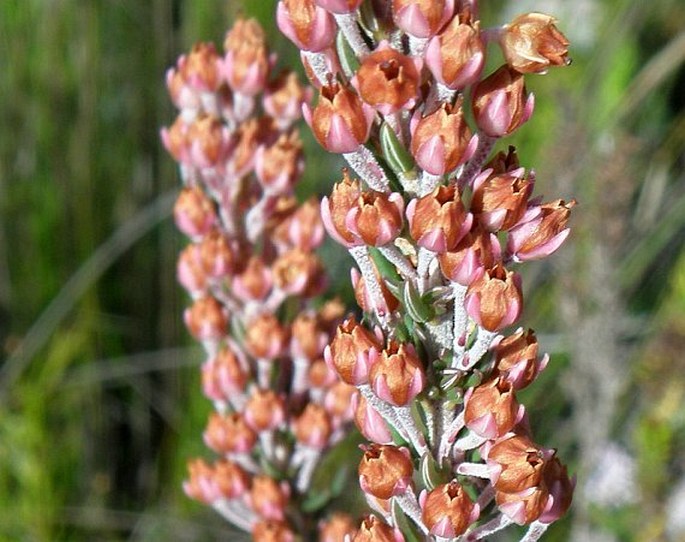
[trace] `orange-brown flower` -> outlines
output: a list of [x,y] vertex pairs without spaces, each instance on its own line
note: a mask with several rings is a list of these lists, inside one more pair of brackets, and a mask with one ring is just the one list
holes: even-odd
[[354,207],[345,215],[345,221],[348,231],[368,245],[381,246],[393,241],[398,235],[403,226],[404,201],[399,193],[386,193],[373,190],[368,190],[361,193]]
[[289,329],[283,326],[273,314],[269,313],[264,313],[250,320],[246,327],[245,338],[245,347],[249,354],[255,358],[260,359],[275,359],[284,354],[290,338]]
[[231,145],[231,140],[228,131],[223,123],[216,117],[206,115],[198,118],[188,126],[187,136],[188,148],[188,156],[190,164],[199,168],[208,168],[220,166],[226,157]]
[[441,253],[449,250],[453,250],[470,229],[472,222],[472,215],[466,212],[461,199],[461,194],[454,185],[446,186],[440,185],[433,190],[433,192],[421,198],[412,200],[407,207],[407,216],[409,221],[410,233],[419,245],[434,252]]
[[200,255],[204,272],[210,277],[215,278],[223,278],[232,274],[235,260],[236,258],[235,249],[231,244],[230,239],[218,228],[214,228],[204,237],[200,243]]
[[301,140],[298,131],[294,130],[288,134],[282,134],[272,146],[260,146],[255,156],[255,172],[265,192],[270,195],[278,195],[290,192],[302,174],[304,167],[303,149]]
[[484,64],[486,47],[481,35],[478,21],[472,23],[470,12],[465,10],[451,20],[441,33],[430,40],[425,53],[426,63],[431,72],[438,81],[451,89],[455,90],[464,88],[478,81]]
[[285,129],[300,118],[302,111],[302,104],[310,98],[310,93],[306,92],[295,73],[291,71],[286,71],[282,73],[270,83],[264,93],[263,101],[264,111],[275,119],[281,129]]
[[250,500],[251,508],[258,514],[265,519],[281,521],[285,518],[284,512],[289,501],[290,493],[289,489],[286,483],[279,483],[265,474],[253,477],[250,493]]
[[280,30],[300,49],[307,51],[318,52],[329,47],[335,38],[337,28],[332,15],[322,8],[316,5],[315,0],[282,0],[278,3],[277,12],[277,23]]
[[249,427],[240,413],[236,413],[225,415],[214,412],[210,414],[208,425],[203,435],[205,444],[217,453],[222,455],[230,453],[245,453],[251,450],[256,441],[257,437],[254,431]]
[[221,63],[213,43],[196,43],[192,48],[191,52],[185,57],[181,67],[180,73],[184,83],[199,91],[214,92],[217,90],[222,81],[221,76]]
[[570,61],[568,57],[568,41],[555,25],[556,21],[554,17],[539,13],[527,13],[517,17],[509,24],[504,27],[499,39],[506,61],[512,68],[521,73],[544,73],[549,66],[569,65]]
[[351,271],[351,278],[356,302],[363,311],[369,313],[376,310],[379,315],[383,315],[395,312],[399,306],[399,300],[391,293],[374,264],[373,265],[374,273],[380,286],[381,295],[382,299],[378,299],[372,300],[370,292],[366,287],[366,283],[364,278],[355,267]]
[[244,413],[245,420],[251,428],[257,432],[275,429],[284,422],[286,416],[284,399],[272,390],[255,390],[248,400],[245,406]]
[[323,284],[324,272],[320,259],[315,254],[295,248],[286,252],[278,257],[272,266],[272,272],[275,285],[288,294],[306,297],[310,297],[319,293]]
[[533,180],[529,177],[525,179],[523,167],[510,172],[497,174],[493,173],[479,175],[474,181],[474,190],[470,208],[476,217],[477,221],[490,231],[508,230],[515,226],[523,216],[527,208],[528,200],[533,189]]
[[256,523],[252,529],[252,538],[253,542],[295,542],[295,535],[291,528],[285,521],[265,520]]
[[369,357],[377,354],[380,346],[376,337],[365,328],[356,322],[355,318],[351,317],[338,326],[334,337],[330,345],[325,348],[324,355],[327,363],[333,367],[343,381],[349,384],[358,385],[366,383],[368,379]]
[[238,19],[226,36],[224,43],[226,54],[224,61],[224,75],[231,88],[235,91],[249,96],[253,96],[261,92],[264,88],[269,75],[270,67],[263,29],[255,19]]
[[322,406],[312,403],[308,403],[303,412],[293,421],[293,431],[297,441],[313,449],[322,450],[328,445],[332,430],[332,425],[331,420],[327,412]]
[[497,331],[513,323],[519,318],[523,308],[523,297],[521,289],[520,276],[512,271],[507,271],[500,263],[485,271],[481,277],[476,280],[469,286],[466,296],[465,304],[468,314],[482,327],[489,331]]
[[324,235],[324,230],[323,223],[321,219],[321,207],[317,197],[313,197],[298,206],[296,210],[275,226],[273,237],[276,242],[286,248],[298,248],[305,251],[311,251],[319,247],[323,241]]
[[388,445],[370,444],[364,448],[364,453],[358,469],[360,485],[363,491],[379,499],[388,499],[395,495],[404,494],[412,482],[413,466],[409,449]]
[[321,522],[318,529],[319,533],[319,542],[344,542],[346,536],[354,537],[357,531],[357,527],[352,517],[347,514],[338,512],[334,514],[329,518]]
[[444,276],[451,281],[467,286],[480,277],[487,269],[491,268],[501,261],[501,248],[497,237],[493,234],[484,230],[479,224],[475,223],[470,231],[457,245],[454,250],[445,252],[438,256],[440,267]]
[[548,506],[549,502],[549,493],[544,486],[539,486],[519,493],[509,493],[496,491],[495,496],[496,503],[501,512],[508,517],[514,522],[520,525],[528,524],[538,519]]
[[472,105],[475,119],[479,129],[491,137],[502,137],[512,133],[529,119],[532,114],[534,103],[533,95],[528,95],[525,85],[524,76],[507,65],[503,65],[495,72],[481,81],[474,87],[472,95]]
[[493,439],[501,436],[510,431],[519,420],[520,414],[520,409],[512,387],[510,383],[500,378],[494,378],[468,390],[465,399],[464,421],[467,427],[476,434],[484,438]]
[[456,104],[444,103],[438,109],[418,120],[413,130],[411,144],[411,151],[419,166],[433,175],[442,175],[453,170],[468,159],[473,149],[469,144],[471,140],[471,132],[464,118],[460,99]]
[[324,405],[327,411],[331,416],[335,426],[351,421],[353,417],[353,409],[354,397],[359,393],[356,387],[341,381],[338,381],[330,387],[324,399]]
[[488,453],[488,464],[494,467],[492,479],[495,489],[508,493],[517,493],[540,485],[545,467],[554,452],[548,450],[544,450],[532,442],[528,437],[521,435],[512,435],[494,444]]
[[415,60],[389,47],[388,43],[381,43],[377,49],[364,58],[357,72],[357,86],[362,99],[368,104],[385,115],[391,114],[400,110],[413,108],[419,95],[420,77],[420,68],[416,65]]
[[395,341],[391,341],[387,348],[383,350],[376,360],[372,363],[369,375],[369,381],[376,395],[383,400],[396,406],[404,406],[414,399],[423,389],[426,383],[426,378],[423,366],[413,346],[409,343],[400,344]]
[[177,199],[173,211],[175,223],[180,231],[192,238],[204,235],[210,231],[216,222],[217,218],[213,202],[204,192],[199,186],[187,187],[182,190]]
[[538,356],[538,343],[535,333],[532,329],[525,331],[521,329],[500,341],[494,349],[495,365],[495,370],[507,380],[511,382],[515,389],[522,389],[531,383],[548,362],[547,354],[541,360]]
[[375,516],[371,515],[363,519],[357,532],[351,542],[400,542],[404,540],[401,534],[395,529],[384,523]]
[[244,270],[239,275],[235,276],[232,282],[233,293],[245,302],[250,301],[263,301],[271,290],[273,282],[271,271],[264,263],[263,259],[257,255],[252,255],[249,259]]
[[305,104],[303,111],[305,119],[311,128],[318,142],[327,150],[334,153],[347,153],[355,151],[368,139],[374,115],[373,109],[363,102],[353,89],[332,81],[321,87],[318,104],[312,109]]
[[187,308],[184,313],[184,319],[186,326],[192,335],[199,341],[217,340],[223,337],[226,331],[228,324],[228,313],[218,300],[212,297],[208,296],[195,300],[191,307]]
[[226,401],[235,394],[241,394],[244,390],[249,376],[246,362],[240,359],[231,347],[230,343],[219,350],[215,357],[202,365],[202,383],[203,393],[210,399],[216,401]]
[[177,278],[179,283],[192,295],[197,295],[205,292],[207,285],[207,276],[203,268],[200,251],[200,246],[196,244],[190,244],[182,250],[179,256],[177,264]]
[[291,329],[292,336],[291,341],[291,351],[294,357],[299,358],[304,358],[312,361],[318,358],[322,355],[324,349],[328,342],[328,334],[322,329],[316,314],[311,312],[301,312],[295,319],[292,324]]
[[463,487],[455,479],[446,484],[441,484],[428,493],[421,496],[422,518],[431,534],[444,538],[454,538],[464,533],[470,525],[478,519],[479,507],[473,503]]
[[321,202],[321,216],[324,225],[330,236],[339,243],[349,248],[362,243],[360,239],[347,227],[347,216],[355,209],[361,195],[361,184],[359,180],[350,177],[348,170],[343,169],[343,179],[334,185],[333,190],[330,197],[324,197]]
[[571,210],[576,204],[575,199],[568,202],[562,200],[556,200],[546,204],[531,207],[524,215],[517,226],[510,231],[507,242],[507,252],[517,262],[539,259],[547,256],[556,251],[566,239],[570,231],[566,226],[569,219]]

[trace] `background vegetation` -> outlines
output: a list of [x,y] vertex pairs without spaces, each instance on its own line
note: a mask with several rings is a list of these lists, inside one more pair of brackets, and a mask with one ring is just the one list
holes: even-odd
[[[149,0],[4,0],[0,5],[0,319],[0,540],[236,540],[229,527],[210,511],[185,499],[180,489],[187,457],[204,453],[200,437],[209,406],[199,393],[197,368],[202,358],[182,328],[180,314],[185,301],[175,282],[175,259],[182,242],[168,217],[178,181],[173,163],[160,146],[157,130],[174,118],[163,83],[165,69],[197,40],[220,42],[236,12],[257,16],[267,27],[283,63],[296,64],[296,53],[274,29],[272,0]],[[685,4],[678,0],[603,0],[504,2],[482,1],[485,24],[506,22],[515,13],[532,9],[555,14],[574,44],[572,67],[530,80],[538,99],[537,113],[517,138],[523,164],[538,169],[538,193],[579,199],[571,245],[527,275],[526,323],[538,329],[544,346],[554,355],[550,368],[528,394],[533,423],[544,444],[558,446],[580,477],[573,515],[557,525],[547,540],[684,540],[685,532],[685,409],[685,256],[682,251],[685,229]],[[310,165],[305,192],[325,193],[338,175],[339,163],[321,153],[310,141]],[[341,264],[336,285],[347,281]]]

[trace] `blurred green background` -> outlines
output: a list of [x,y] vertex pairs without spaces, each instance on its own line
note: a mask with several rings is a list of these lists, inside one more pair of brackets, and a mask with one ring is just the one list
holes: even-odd
[[[0,348],[0,540],[237,540],[230,528],[208,509],[187,500],[180,489],[187,457],[205,454],[200,436],[210,406],[199,393],[197,368],[202,356],[183,331],[180,315],[186,299],[175,282],[175,258],[183,241],[168,218],[178,180],[174,164],[159,144],[158,130],[175,117],[163,84],[164,71],[197,40],[220,42],[235,14],[256,15],[267,27],[282,64],[296,64],[296,52],[274,29],[272,0],[2,0],[0,8]],[[553,528],[546,540],[627,541],[685,540],[685,278],[685,2],[678,0],[487,1],[481,2],[484,26],[504,23],[520,12],[537,10],[556,15],[572,43],[573,66],[528,81],[537,98],[536,115],[515,137],[522,163],[537,170],[537,194],[578,199],[571,242],[545,264],[527,266],[525,323],[537,329],[544,348],[553,354],[550,367],[526,395],[533,426],[540,443],[557,447],[579,478],[573,513]],[[304,192],[326,193],[338,174],[339,162],[317,150],[309,137],[310,166]],[[338,284],[346,282],[346,264],[336,265]]]

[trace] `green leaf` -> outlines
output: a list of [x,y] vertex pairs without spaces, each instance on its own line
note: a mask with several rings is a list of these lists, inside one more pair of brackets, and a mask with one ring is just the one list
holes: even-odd
[[384,122],[381,127],[380,132],[380,140],[382,151],[387,162],[396,174],[406,174],[413,170],[415,166],[413,158],[409,152],[404,147],[397,137],[395,131],[390,127],[388,123]]

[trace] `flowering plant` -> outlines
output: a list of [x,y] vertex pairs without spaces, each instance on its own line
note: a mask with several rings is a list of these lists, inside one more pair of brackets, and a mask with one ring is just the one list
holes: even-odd
[[[533,542],[570,507],[574,483],[553,450],[536,444],[517,391],[531,384],[550,359],[540,352],[534,330],[513,329],[524,309],[519,264],[550,256],[568,236],[567,220],[575,201],[534,199],[535,172],[520,165],[515,148],[491,155],[497,140],[510,136],[531,117],[535,102],[525,85],[525,77],[568,62],[568,43],[552,17],[537,13],[522,14],[503,27],[481,29],[476,0],[315,0],[280,0],[276,15],[279,28],[301,51],[305,71],[319,95],[315,105],[291,73],[271,78],[274,59],[267,51],[262,30],[252,21],[239,21],[227,35],[223,57],[210,45],[198,45],[168,73],[168,86],[180,117],[161,137],[180,165],[185,187],[175,207],[176,223],[192,240],[179,259],[178,278],[195,300],[184,316],[190,332],[204,344],[209,360],[203,367],[204,392],[216,405],[204,439],[223,458],[211,466],[201,460],[191,461],[186,493],[211,505],[258,540],[323,540],[479,540],[514,523],[529,526],[522,541]],[[373,512],[357,525],[346,515],[329,515],[306,504],[311,477],[321,457],[348,432],[352,418],[367,441],[358,469],[360,486]],[[320,206],[311,201],[298,205],[291,194],[303,168],[302,147],[293,124],[301,112],[322,148],[343,155],[350,166]],[[323,240],[323,229],[355,259],[352,280],[363,318],[350,317],[338,302],[313,305],[313,298],[324,291],[323,265],[313,252]],[[485,75],[485,59],[499,45],[506,63]]]

